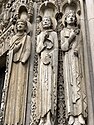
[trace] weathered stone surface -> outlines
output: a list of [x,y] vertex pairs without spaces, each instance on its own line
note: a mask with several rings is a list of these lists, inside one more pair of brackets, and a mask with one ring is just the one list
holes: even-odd
[[[45,124],[46,125],[52,125],[52,122],[54,125],[56,115],[57,95],[57,76],[58,58],[58,41],[56,32],[55,32],[50,28],[52,25],[51,18],[49,17],[44,17],[42,22],[43,28],[44,30],[38,35],[37,40],[37,52],[39,55],[39,63],[38,61],[39,67],[38,73],[37,90],[37,99],[41,99],[39,100],[37,100],[37,116],[40,121],[39,125]],[[46,117],[46,121],[45,119]]]
[[17,20],[17,34],[11,38],[9,52],[9,58],[11,55],[11,60],[9,62],[10,68],[9,66],[8,72],[10,76],[9,75],[8,88],[7,102],[6,104],[5,119],[4,123],[5,125],[7,124],[11,125],[12,124],[24,124],[26,109],[26,104],[27,90],[28,80],[29,64],[28,60],[30,55],[31,49],[31,40],[30,36],[27,35],[24,31],[26,27],[26,21],[25,21],[21,19]]
[[[14,125],[18,123],[27,125],[41,125],[43,122],[43,125],[65,125],[69,124],[76,125],[80,125],[85,123],[85,125],[94,125],[94,100],[93,96],[94,90],[94,59],[93,61],[94,53],[94,42],[93,38],[94,34],[93,30],[94,22],[94,11],[93,13],[94,5],[94,0],[88,0],[84,1],[80,0],[4,0],[0,0],[0,70],[4,67],[6,67],[6,71],[4,70],[2,71],[4,82],[3,83],[0,92],[0,124],[4,125],[5,124]],[[24,59],[30,59],[30,71],[28,68],[28,61],[25,62],[27,63],[21,64],[26,60],[22,60],[19,56],[23,57],[24,52],[19,51],[23,48],[22,45],[25,37],[19,40],[17,35],[18,33],[16,29],[16,22],[19,18],[27,22],[28,29],[29,30],[25,29],[27,35],[32,43],[32,50],[29,49]],[[15,49],[14,56],[10,48],[10,41],[14,42],[17,37],[20,44]],[[74,15],[67,12],[72,10],[76,13],[76,21],[72,25],[68,26],[68,21],[71,22],[74,20]],[[28,44],[23,45],[27,48],[31,47],[28,41]],[[49,27],[44,27],[48,22]],[[31,54],[30,58],[28,55]],[[72,72],[69,74],[70,70]],[[87,96],[87,101],[85,100]],[[86,110],[88,106],[88,111]],[[69,21],[69,17],[71,20]],[[5,80],[4,78],[5,74]],[[67,77],[67,79],[64,78]]]
[[86,93],[85,86],[86,88],[84,77],[83,67],[83,63],[82,44],[82,38],[80,30],[77,26],[77,21],[76,12],[72,10],[67,10],[66,12],[65,10],[65,15],[64,19],[65,27],[61,32],[61,49],[63,50],[64,54],[64,61],[63,65],[64,75],[65,88],[66,112],[66,118],[68,118],[69,119],[68,124],[70,125],[75,124],[73,125],[78,125],[85,124],[85,119],[83,118],[87,117],[87,106]]

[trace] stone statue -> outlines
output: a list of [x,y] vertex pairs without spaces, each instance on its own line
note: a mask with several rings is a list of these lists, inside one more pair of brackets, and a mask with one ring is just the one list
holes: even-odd
[[65,25],[64,29],[61,32],[61,49],[63,50],[64,54],[64,60],[63,64],[64,76],[65,89],[66,107],[66,113],[69,125],[85,125],[85,118],[87,115],[86,109],[87,109],[86,95],[85,88],[84,74],[83,67],[83,58],[82,43],[82,39],[81,32],[77,25],[77,20],[76,13],[72,10],[70,10],[70,11],[66,13],[64,21]]
[[30,36],[28,36],[26,32],[25,32],[27,28],[27,24],[26,21],[22,20],[23,19],[18,19],[16,25],[17,31],[16,35],[13,36],[10,41],[10,45],[9,56],[11,57],[9,61],[9,65],[10,65],[9,69],[8,69],[10,73],[9,79],[9,83],[7,99],[6,109],[5,114],[5,118],[4,125],[20,125],[24,124],[25,117],[26,105],[27,92],[28,80],[29,62],[28,60],[30,56],[31,48],[31,40]]
[[37,113],[36,113],[39,120],[39,125],[54,125],[55,123],[56,118],[56,114],[57,96],[57,77],[58,59],[58,45],[57,34],[54,30],[53,32],[53,26],[52,19],[49,17],[43,17],[42,23],[43,31],[38,35],[37,40],[37,50],[36,50],[38,54],[39,58],[38,63],[38,74],[37,91]]

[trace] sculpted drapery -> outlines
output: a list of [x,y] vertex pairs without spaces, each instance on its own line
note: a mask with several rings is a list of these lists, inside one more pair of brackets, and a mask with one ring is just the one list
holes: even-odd
[[82,36],[80,30],[77,25],[77,20],[76,15],[74,11],[70,11],[70,12],[66,14],[65,19],[65,27],[61,32],[61,49],[63,50],[64,54],[64,60],[63,64],[64,76],[65,89],[66,105],[66,116],[69,120],[69,125],[80,125],[85,124],[85,120],[84,119],[87,115],[87,104],[86,100],[85,83],[84,78],[83,63],[83,59],[82,42]]
[[20,124],[18,125],[24,124],[25,116],[26,104],[27,92],[28,80],[29,62],[28,60],[30,55],[31,49],[31,40],[30,36],[27,35],[24,30],[26,29],[26,22],[23,20],[19,19],[17,22],[17,34],[11,38],[10,44],[9,57],[11,54],[12,58],[12,62],[10,62],[11,64],[11,70],[9,80],[9,86],[7,100],[5,116],[5,120],[4,125],[15,125]]
[[54,29],[51,29],[52,25],[51,22],[52,24],[50,17],[44,17],[43,20],[43,31],[38,35],[37,40],[37,52],[39,57],[38,64],[38,75],[37,92],[37,116],[40,121],[39,125],[54,125],[56,114],[57,96],[57,77],[58,55],[58,46],[57,33],[52,30]]

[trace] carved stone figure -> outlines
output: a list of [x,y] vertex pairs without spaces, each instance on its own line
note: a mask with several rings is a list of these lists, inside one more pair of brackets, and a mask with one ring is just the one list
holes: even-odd
[[42,23],[43,31],[38,35],[37,40],[37,52],[39,57],[38,68],[38,75],[37,92],[37,117],[40,121],[39,120],[39,125],[54,125],[55,123],[56,117],[57,93],[57,77],[58,59],[58,45],[57,34],[54,30],[53,32],[53,26],[52,21],[50,17],[43,17]]
[[20,125],[24,124],[25,117],[26,105],[27,90],[28,82],[28,76],[29,66],[29,62],[28,60],[30,55],[31,49],[31,40],[30,36],[28,36],[26,32],[25,32],[27,28],[27,24],[25,20],[20,19],[18,20],[17,21],[16,27],[17,29],[17,34],[12,37],[10,43],[9,58],[10,56],[9,66],[10,66],[8,70],[9,74],[10,74],[9,79],[9,83],[7,99],[6,109],[5,114],[5,118],[4,125],[15,125],[19,124]]
[[64,21],[65,25],[65,27],[61,32],[61,49],[63,50],[64,54],[64,60],[63,64],[64,76],[65,89],[66,105],[66,116],[68,120],[68,124],[71,125],[84,125],[85,123],[85,119],[84,119],[87,115],[86,109],[87,109],[86,95],[85,88],[84,74],[83,67],[83,58],[82,43],[82,39],[81,32],[77,25],[77,21],[76,14],[74,11],[71,10],[67,13],[66,13]]

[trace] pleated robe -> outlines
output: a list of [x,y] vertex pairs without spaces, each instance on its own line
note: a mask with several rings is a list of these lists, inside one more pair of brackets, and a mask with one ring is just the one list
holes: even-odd
[[[10,76],[9,81],[8,90],[7,101],[5,114],[5,118],[4,125],[24,125],[25,120],[26,106],[27,92],[28,80],[29,64],[28,57],[29,59],[31,48],[31,39],[29,35],[28,37],[25,33],[23,36],[19,36],[15,35],[11,40],[10,45],[16,44],[14,45],[16,45],[19,41],[22,45],[19,50],[15,53],[13,53],[13,57],[12,60]],[[23,65],[22,60],[25,55],[26,56],[27,53],[27,59],[25,63]],[[11,50],[10,53],[11,55]]]
[[[68,41],[68,40],[72,31],[76,29],[71,29],[65,28],[61,31],[61,49],[62,49],[64,53],[63,68],[64,81],[65,89],[65,94],[66,110],[66,116],[68,119],[70,115],[75,116],[83,115],[83,117],[87,117],[87,98],[86,94],[85,81],[83,63],[83,56],[82,45],[83,47],[82,40],[82,36],[80,32],[77,36],[76,34],[76,36],[71,43],[70,45]],[[77,51],[78,55],[75,55],[74,52]],[[66,37],[66,33],[69,34],[69,36]]]
[[38,73],[37,90],[37,102],[36,100],[37,106],[37,110],[36,115],[37,113],[37,119],[43,118],[48,114],[46,113],[50,112],[52,117],[53,117],[53,122],[55,121],[56,117],[57,101],[57,77],[58,61],[58,41],[56,32],[55,32],[51,30],[52,31],[47,31],[49,32],[49,36],[48,40],[50,40],[51,41],[53,45],[51,49],[48,49],[46,48],[42,50],[43,46],[44,46],[43,43],[43,36],[44,32],[41,32],[38,37],[37,40],[37,52],[39,56],[38,61]]

